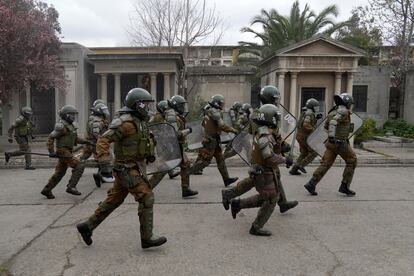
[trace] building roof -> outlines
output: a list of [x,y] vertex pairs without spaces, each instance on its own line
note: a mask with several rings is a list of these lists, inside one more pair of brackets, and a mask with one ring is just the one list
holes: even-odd
[[192,66],[187,69],[189,74],[192,75],[252,75],[256,72],[255,67],[251,66]]

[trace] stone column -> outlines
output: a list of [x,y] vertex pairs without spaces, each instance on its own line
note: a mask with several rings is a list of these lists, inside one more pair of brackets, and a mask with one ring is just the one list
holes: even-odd
[[297,107],[297,72],[291,72],[290,75],[291,79],[290,88],[290,100],[289,111],[296,117],[297,111],[296,113]]
[[26,87],[25,92],[25,106],[31,107],[31,89],[30,84]]
[[60,99],[60,92],[58,88],[55,88],[55,108],[56,122],[58,118],[58,114],[57,116],[59,109],[60,111],[61,106]]
[[155,100],[157,95],[156,94],[157,90],[156,83],[157,85],[156,78],[157,74],[155,73],[150,73],[151,82],[150,85],[150,92],[154,98]]
[[352,72],[348,72],[347,75],[347,90],[346,92],[350,95],[352,96],[353,88],[353,74]]
[[107,74],[100,74],[101,76],[101,88],[100,99],[102,99],[107,105]]
[[341,86],[342,72],[335,72],[335,80],[334,93],[335,95],[339,95],[341,92]]
[[270,74],[269,77],[269,85],[276,86],[276,72],[273,71],[273,72],[268,73]]
[[163,74],[164,76],[164,95],[163,99],[166,100],[170,99],[171,95],[170,90],[171,92],[170,87],[170,73],[165,73]]
[[284,100],[285,96],[284,91],[285,73],[286,72],[279,72],[278,77],[278,87],[281,97],[280,103],[283,105],[284,105]]
[[114,110],[115,112],[121,108],[121,74],[114,74]]

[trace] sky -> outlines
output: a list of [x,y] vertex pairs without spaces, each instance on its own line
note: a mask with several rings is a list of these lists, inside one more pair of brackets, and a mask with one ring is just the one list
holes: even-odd
[[[134,3],[145,0],[44,0],[42,1],[54,6],[59,13],[59,20],[62,30],[61,39],[65,42],[76,42],[87,47],[101,47],[130,46],[130,42],[126,31],[130,23],[129,19],[133,12]],[[255,40],[251,34],[239,32],[241,28],[249,25],[251,18],[259,14],[261,9],[269,10],[273,8],[283,15],[288,15],[293,2],[293,0],[206,0],[210,6],[215,6],[219,14],[223,19],[226,27],[224,35],[219,44],[224,45],[237,45],[237,42],[242,40],[249,41]],[[307,2],[313,11],[318,12],[330,4],[336,4],[339,10],[338,22],[349,18],[352,8],[361,5],[366,5],[369,0],[300,0],[300,5],[301,11]]]

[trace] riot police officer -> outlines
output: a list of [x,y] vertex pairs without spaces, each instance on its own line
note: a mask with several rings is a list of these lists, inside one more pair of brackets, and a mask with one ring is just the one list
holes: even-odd
[[[163,108],[164,104],[159,107],[163,109],[164,119],[165,121],[173,126],[177,132],[182,158],[180,165],[181,184],[182,192],[182,197],[188,197],[193,196],[198,194],[198,192],[190,189],[190,178],[187,171],[190,166],[190,162],[184,151],[184,145],[186,142],[186,137],[193,129],[186,127],[186,121],[185,116],[188,112],[187,101],[183,97],[179,95],[175,95],[167,102],[167,106]],[[166,173],[157,173],[152,176],[149,181],[150,181],[152,188],[156,187],[163,178]]]
[[223,122],[222,115],[222,111],[224,107],[224,98],[220,93],[212,96],[209,102],[210,108],[206,110],[206,114],[202,123],[204,130],[204,135],[202,143],[203,148],[199,150],[198,156],[193,166],[188,170],[188,174],[192,174],[197,171],[201,170],[209,165],[213,157],[215,157],[217,165],[225,186],[227,186],[236,181],[239,178],[231,178],[228,173],[220,144],[220,135],[222,131],[229,133],[230,132],[237,134],[237,130]]
[[317,124],[318,118],[319,120],[322,116],[321,112],[319,114],[320,108],[319,102],[315,98],[311,98],[307,100],[307,101],[303,111],[298,121],[296,139],[298,141],[300,148],[300,155],[296,161],[292,168],[289,172],[292,175],[298,175],[302,174],[299,171],[306,173],[305,167],[310,163],[316,158],[317,154],[307,143],[307,139],[314,130]]
[[254,186],[257,190],[258,194],[243,199],[233,198],[231,201],[231,212],[234,219],[236,218],[237,214],[241,209],[248,208],[253,208],[260,207],[258,214],[250,229],[250,234],[260,236],[270,236],[271,232],[267,230],[263,229],[263,227],[272,214],[278,200],[279,194],[277,182],[281,180],[276,171],[279,164],[283,164],[291,162],[291,160],[286,159],[280,154],[274,153],[274,148],[278,146],[274,133],[278,131],[279,112],[277,106],[270,104],[265,104],[259,108],[255,121],[258,127],[253,139],[250,176],[251,180],[249,190]]
[[33,113],[31,107],[24,107],[21,109],[20,116],[16,120],[11,126],[8,131],[9,137],[8,141],[11,143],[13,142],[12,136],[14,131],[14,138],[19,146],[19,150],[12,152],[5,152],[5,160],[8,164],[10,157],[14,156],[18,156],[25,155],[25,170],[32,170],[36,169],[31,165],[31,158],[30,151],[31,153],[30,143],[34,137],[32,136],[34,125],[32,121],[31,122],[31,117]]
[[128,194],[131,193],[139,204],[138,213],[140,223],[141,247],[146,248],[163,245],[167,240],[165,237],[156,237],[153,233],[153,213],[154,195],[148,181],[145,169],[146,162],[154,162],[154,139],[148,128],[149,112],[149,107],[154,101],[150,93],[141,88],[134,88],[128,92],[125,101],[125,106],[119,111],[118,116],[111,123],[108,130],[98,139],[97,146],[97,155],[101,168],[102,175],[111,174],[111,165],[109,164],[110,144],[114,142],[114,171],[115,181],[112,188],[108,192],[107,197],[104,201],[100,203],[93,215],[86,221],[77,225],[77,228],[86,244],[88,245],[92,244],[92,232],[105,218],[111,214],[113,210],[120,206]]
[[[55,197],[52,192],[53,188],[57,185],[66,173],[68,167],[72,167],[72,175],[67,186],[66,192],[75,195],[82,195],[76,188],[77,185],[83,173],[84,169],[83,163],[81,162],[73,156],[73,149],[76,144],[88,144],[90,142],[78,137],[77,133],[77,129],[73,124],[78,113],[75,107],[71,105],[64,105],[59,112],[60,119],[58,123],[57,122],[54,129],[50,134],[48,138],[47,145],[50,157],[59,158],[55,170],[55,172],[51,177],[46,185],[40,193],[50,199],[56,198]],[[55,147],[55,142],[56,144],[56,150]]]
[[351,121],[351,110],[353,103],[353,97],[346,93],[342,93],[342,94],[334,96],[336,107],[331,113],[329,113],[325,124],[325,128],[328,132],[328,139],[325,144],[326,149],[321,161],[320,166],[316,169],[308,183],[304,185],[307,191],[312,195],[317,195],[316,188],[317,183],[318,183],[330,168],[339,154],[346,164],[344,171],[341,184],[338,191],[347,195],[348,196],[354,196],[356,193],[349,188],[352,181],[355,169],[357,165],[357,157],[349,143],[349,139],[354,127]]

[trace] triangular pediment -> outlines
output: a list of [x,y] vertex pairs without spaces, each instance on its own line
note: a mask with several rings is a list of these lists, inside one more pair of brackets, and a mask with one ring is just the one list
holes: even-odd
[[276,53],[277,56],[299,56],[303,55],[310,56],[336,56],[363,56],[364,52],[360,49],[356,48],[352,46],[329,38],[322,36],[318,36],[289,46],[278,51]]

